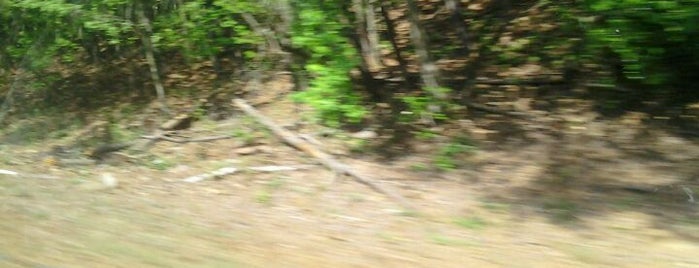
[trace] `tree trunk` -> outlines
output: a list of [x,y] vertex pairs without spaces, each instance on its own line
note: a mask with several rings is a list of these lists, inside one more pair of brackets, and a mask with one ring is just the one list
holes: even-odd
[[375,10],[374,0],[366,0],[366,5],[365,9],[367,25],[367,34],[371,56],[371,57],[375,58],[380,68],[382,64],[380,60],[381,56],[379,46],[379,40],[380,40],[377,28]]
[[262,37],[267,41],[266,46],[266,52],[271,53],[277,53],[281,52],[281,46],[274,35],[272,31],[268,28],[262,26],[251,14],[247,13],[243,13],[242,16],[245,21],[256,34]]
[[408,18],[411,25],[410,30],[411,34],[410,35],[415,48],[420,67],[420,76],[426,90],[430,92],[437,100],[443,100],[447,98],[446,93],[437,89],[440,87],[438,81],[438,70],[434,62],[431,60],[428,49],[428,41],[420,24],[419,17],[419,10],[415,0],[407,0],[408,10]]
[[155,87],[157,97],[161,104],[161,109],[166,115],[170,115],[170,113],[165,96],[164,88],[160,78],[157,63],[154,54],[154,49],[151,38],[152,34],[152,28],[149,20],[146,16],[141,3],[138,3],[136,9],[137,14],[141,28],[143,26],[144,31],[141,35],[142,42],[144,47],[145,56],[149,66],[152,81]]
[[395,27],[394,23],[390,17],[389,13],[389,9],[391,8],[389,1],[381,1],[381,12],[383,17],[386,24],[387,31],[391,44],[393,48],[402,73],[406,82],[407,82],[409,78],[409,74],[407,70],[407,63],[397,42],[397,34],[395,31]]
[[365,61],[369,70],[372,71],[379,69],[380,63],[378,52],[378,36],[376,32],[376,27],[373,7],[369,1],[370,0],[353,0],[353,7],[356,18],[356,27],[358,39],[363,60]]
[[192,55],[193,47],[189,33],[188,24],[188,20],[187,15],[185,12],[183,0],[176,0],[176,3],[179,17],[182,22],[181,22],[183,34],[186,37],[183,42],[184,42],[183,46],[185,63],[189,65]]
[[461,9],[460,2],[456,0],[445,0],[445,4],[447,9],[450,13],[450,21],[452,25],[456,30],[459,38],[461,42],[462,47],[460,51],[462,55],[468,55],[469,50],[468,45],[469,45],[468,38],[468,32],[464,23],[464,19],[461,13]]

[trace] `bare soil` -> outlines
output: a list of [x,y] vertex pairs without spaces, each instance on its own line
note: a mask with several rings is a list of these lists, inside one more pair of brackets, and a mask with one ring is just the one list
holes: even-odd
[[[113,163],[87,167],[62,167],[43,162],[35,157],[47,147],[3,146],[1,168],[32,174],[53,175],[57,179],[41,179],[28,176],[0,176],[0,266],[5,267],[699,267],[699,210],[697,204],[687,200],[697,192],[690,177],[696,175],[699,152],[696,144],[666,133],[651,141],[636,142],[636,150],[650,151],[660,145],[663,149],[652,157],[640,157],[618,140],[581,135],[562,146],[543,142],[523,143],[516,146],[477,150],[460,169],[440,172],[422,168],[430,163],[429,154],[411,154],[386,160],[368,151],[349,153],[341,133],[317,139],[339,159],[406,197],[419,211],[406,211],[394,202],[347,177],[336,175],[305,155],[281,143],[248,118],[238,114],[225,122],[198,122],[192,131],[230,133],[243,129],[252,136],[202,143],[175,144],[162,141],[149,150],[160,158],[139,163]],[[260,109],[281,125],[294,122],[300,115],[289,101],[283,100]],[[197,183],[182,182],[184,178],[227,166],[242,169],[237,173]],[[246,167],[273,165],[301,167],[296,171],[253,172]],[[119,183],[115,188],[104,184],[100,176],[110,172]],[[297,132],[319,133],[315,128],[301,128]],[[436,148],[425,142],[411,147]]]

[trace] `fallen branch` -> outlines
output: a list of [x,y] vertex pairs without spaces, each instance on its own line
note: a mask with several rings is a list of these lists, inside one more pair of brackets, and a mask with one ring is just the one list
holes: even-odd
[[289,171],[294,171],[304,169],[311,167],[312,166],[307,165],[297,166],[277,166],[274,165],[270,166],[262,166],[250,167],[246,169],[248,170],[260,172],[270,172]]
[[[208,179],[232,174],[238,171],[239,169],[232,167],[225,167],[227,168],[222,168],[215,171],[188,177],[181,181],[193,183],[202,181]],[[307,165],[303,165],[301,166],[265,166],[249,167],[245,169],[247,170],[259,172],[271,172],[290,171],[294,171],[310,167]]]
[[59,177],[47,175],[35,174],[20,173],[15,171],[0,169],[0,175],[4,175],[16,177],[25,177],[41,179],[58,179]]
[[466,101],[466,102],[463,103],[468,107],[473,109],[491,113],[503,115],[517,118],[531,120],[532,116],[523,112],[513,111],[509,111],[496,108],[481,104]]
[[564,84],[568,82],[561,78],[552,78],[550,77],[561,74],[551,74],[551,76],[534,77],[518,79],[502,79],[486,78],[480,77],[476,79],[475,84],[494,85],[547,85]]
[[193,183],[198,182],[212,178],[219,177],[227,175],[232,174],[238,171],[238,169],[233,167],[225,167],[211,172],[194,176],[189,177],[182,180],[185,182]]
[[173,138],[163,135],[143,135],[145,136],[141,136],[141,138],[151,140],[155,142],[155,141],[162,140],[171,142],[176,143],[202,142],[215,141],[213,140],[229,139],[232,137],[230,136],[215,136],[198,138],[186,139],[181,139]]
[[415,209],[403,197],[387,189],[365,176],[359,173],[354,169],[336,160],[330,155],[321,151],[291,132],[281,127],[273,122],[268,118],[260,113],[254,108],[241,99],[234,99],[233,103],[240,109],[268,128],[277,136],[287,144],[295,148],[316,158],[319,162],[338,174],[345,174],[350,176],[356,181],[366,185],[374,190],[387,196],[408,209]]

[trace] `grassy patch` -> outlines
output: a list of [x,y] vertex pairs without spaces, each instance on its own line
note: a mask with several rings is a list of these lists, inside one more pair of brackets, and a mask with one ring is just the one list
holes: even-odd
[[477,216],[474,216],[466,218],[461,218],[461,217],[454,220],[454,224],[463,228],[473,230],[479,230],[485,228],[487,224],[487,222],[483,219]]
[[371,143],[367,140],[361,139],[351,139],[347,142],[349,149],[349,151],[356,154],[361,153],[367,152],[369,148]]
[[579,211],[578,205],[573,202],[566,199],[560,198],[552,199],[544,201],[543,207],[546,211],[552,218],[554,220],[558,222],[570,222],[576,220],[576,215]]
[[245,129],[236,128],[231,134],[231,136],[245,143],[246,144],[252,144],[254,141],[256,137],[251,133],[253,132]]
[[264,205],[268,205],[271,203],[272,199],[272,195],[270,191],[266,189],[262,190],[260,190],[256,192],[255,196],[255,200],[256,202]]
[[457,238],[447,236],[437,233],[432,233],[429,235],[429,239],[434,243],[445,246],[454,246],[467,247],[476,246],[474,243],[469,241]]
[[423,163],[414,163],[416,164],[412,164],[410,167],[411,170],[417,172],[421,172],[430,170],[430,168],[427,164]]
[[167,159],[157,157],[154,159],[146,162],[146,166],[152,169],[163,171],[175,166],[174,162]]
[[421,140],[431,140],[439,136],[439,134],[435,132],[428,129],[424,129],[426,130],[415,131],[412,133],[416,136],[415,137]]
[[510,209],[510,204],[501,203],[497,202],[492,202],[484,201],[481,206],[486,209],[493,212],[508,212]]
[[267,183],[267,187],[272,190],[275,190],[280,188],[285,184],[286,180],[285,178],[280,177],[276,177]]
[[416,212],[418,211],[407,209],[405,209],[400,211],[399,215],[407,217],[414,217],[412,218],[420,217],[420,213]]
[[475,152],[476,147],[467,139],[455,139],[454,141],[442,147],[438,152],[434,160],[434,165],[440,169],[446,171],[456,169],[459,165],[459,159],[462,154],[466,154]]

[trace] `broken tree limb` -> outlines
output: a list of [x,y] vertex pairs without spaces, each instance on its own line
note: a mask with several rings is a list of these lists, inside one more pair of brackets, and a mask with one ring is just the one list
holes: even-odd
[[150,140],[156,142],[154,141],[162,140],[171,142],[176,143],[202,142],[206,142],[224,139],[229,139],[233,137],[229,136],[223,136],[225,135],[217,136],[203,137],[199,138],[183,139],[174,138],[163,135],[143,135],[145,136],[141,136],[141,138]]
[[[194,183],[216,177],[220,177],[236,173],[240,169],[233,167],[226,167],[217,170],[201,174],[188,177],[182,180],[185,182]],[[265,166],[249,167],[244,169],[257,172],[275,172],[290,171],[294,171],[302,169],[310,168],[312,166],[306,165],[300,165],[296,166]]]
[[140,26],[136,28],[138,34],[140,34],[141,39],[149,69],[151,75],[151,79],[155,87],[156,93],[161,106],[161,111],[168,115],[171,113],[168,107],[164,88],[161,79],[160,79],[158,66],[154,54],[154,46],[152,40],[153,31],[150,19],[145,14],[144,9],[144,5],[137,1],[136,8],[136,13]]
[[211,172],[199,175],[189,177],[182,180],[182,181],[192,183],[194,183],[198,182],[212,178],[219,177],[232,174],[238,171],[238,169],[233,167],[225,167]]
[[264,125],[269,129],[284,142],[293,147],[315,158],[321,163],[336,173],[349,175],[356,181],[365,185],[380,193],[385,195],[397,202],[406,208],[412,210],[415,208],[401,196],[376,183],[371,179],[363,175],[346,165],[336,160],[330,155],[321,151],[289,131],[276,124],[268,118],[257,111],[257,110],[242,99],[234,99],[233,102],[237,107],[260,123]]
[[36,179],[59,179],[59,177],[41,174],[35,174],[21,173],[14,171],[10,170],[0,169],[0,175],[5,175],[15,177],[38,178]]
[[490,113],[498,114],[508,116],[524,119],[531,120],[531,116],[530,115],[523,112],[515,111],[507,111],[481,104],[465,101],[464,104],[465,105],[470,108]]

